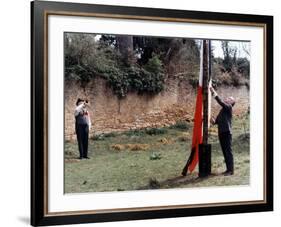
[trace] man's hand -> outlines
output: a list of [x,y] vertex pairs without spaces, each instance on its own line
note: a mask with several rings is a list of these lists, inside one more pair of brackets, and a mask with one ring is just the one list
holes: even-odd
[[211,86],[210,85],[210,90],[213,96],[217,96],[217,94],[213,87]]

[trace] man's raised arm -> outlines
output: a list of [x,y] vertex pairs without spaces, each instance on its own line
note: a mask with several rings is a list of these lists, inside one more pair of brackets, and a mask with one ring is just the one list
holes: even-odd
[[226,103],[219,97],[217,93],[212,86],[210,86],[210,90],[212,93],[212,94],[216,100],[219,104],[220,105],[224,108],[225,108],[229,109],[230,107],[230,105]]
[[82,110],[83,109],[85,104],[83,103],[79,105],[75,108],[75,109],[74,113],[75,117],[79,115],[79,114]]

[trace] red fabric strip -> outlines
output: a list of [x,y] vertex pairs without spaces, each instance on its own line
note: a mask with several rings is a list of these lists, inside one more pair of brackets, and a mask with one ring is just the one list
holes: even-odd
[[197,91],[197,95],[195,111],[194,116],[194,123],[192,141],[192,149],[196,149],[193,159],[188,167],[189,171],[192,172],[195,168],[198,162],[199,146],[200,142],[201,144],[203,139],[202,136],[202,122],[203,118],[202,114],[203,104],[203,91],[202,87],[199,86]]

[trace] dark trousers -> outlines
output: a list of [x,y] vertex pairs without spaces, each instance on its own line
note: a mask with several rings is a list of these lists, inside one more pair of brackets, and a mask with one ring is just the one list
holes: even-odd
[[219,133],[219,139],[222,151],[223,151],[223,153],[226,165],[227,171],[229,171],[233,172],[234,168],[233,160],[232,147],[232,136],[230,132]]
[[89,128],[87,124],[77,124],[76,127],[76,131],[78,143],[79,152],[80,154],[80,158],[86,158],[88,155],[88,142],[89,132]]

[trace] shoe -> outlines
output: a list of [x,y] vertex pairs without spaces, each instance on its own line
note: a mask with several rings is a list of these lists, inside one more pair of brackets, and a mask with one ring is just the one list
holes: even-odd
[[80,160],[84,158],[82,157],[77,158],[80,159]]
[[228,170],[224,172],[223,175],[225,176],[229,176],[234,174],[234,172],[232,171],[228,171]]
[[83,158],[87,159],[90,159],[88,156]]

